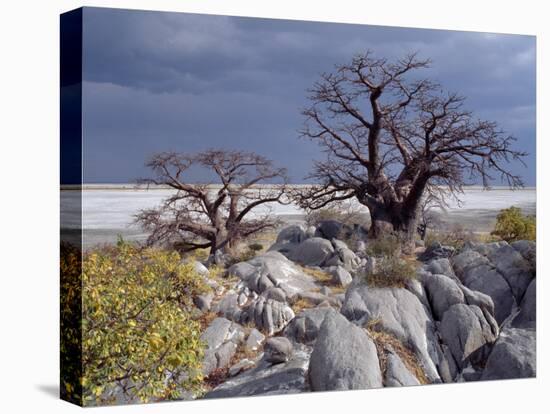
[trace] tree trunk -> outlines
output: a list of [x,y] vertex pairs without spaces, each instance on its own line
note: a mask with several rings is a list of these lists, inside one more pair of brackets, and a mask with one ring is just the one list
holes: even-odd
[[370,209],[371,224],[370,231],[370,237],[376,239],[389,235],[393,235],[397,237],[401,243],[401,248],[404,253],[408,254],[412,254],[414,249],[418,218],[415,212],[407,212],[391,207],[385,208],[376,208]]

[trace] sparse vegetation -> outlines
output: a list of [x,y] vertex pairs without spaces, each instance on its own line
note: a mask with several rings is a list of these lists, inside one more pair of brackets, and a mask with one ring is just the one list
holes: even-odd
[[523,214],[520,208],[515,207],[511,207],[506,209],[501,210],[497,217],[495,227],[491,234],[509,242],[519,240],[536,240],[536,220],[535,216],[527,216]]
[[366,273],[366,280],[368,285],[374,287],[404,287],[406,282],[409,280],[415,279],[418,265],[416,261],[405,259],[395,255],[393,256],[384,256],[376,259],[376,264],[374,272]]
[[376,347],[382,373],[384,375],[387,368],[387,356],[388,352],[393,352],[398,356],[410,372],[416,377],[420,384],[428,384],[430,382],[426,376],[418,359],[415,354],[393,335],[383,330],[380,326],[380,319],[371,319],[367,324],[366,328]]
[[388,257],[397,256],[401,253],[400,242],[398,237],[392,234],[387,234],[376,239],[370,240],[367,245],[367,253],[369,256],[382,257]]

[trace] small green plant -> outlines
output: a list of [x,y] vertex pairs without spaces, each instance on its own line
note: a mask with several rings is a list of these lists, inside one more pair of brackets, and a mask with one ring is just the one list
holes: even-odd
[[179,253],[156,249],[140,249],[133,245],[120,240],[116,246],[94,250],[84,255],[82,263],[82,362],[83,374],[81,380],[85,405],[111,402],[114,398],[114,391],[118,390],[130,401],[154,401],[177,398],[181,390],[199,391],[202,383],[201,367],[204,345],[200,339],[201,325],[193,304],[193,297],[207,290],[203,280],[195,271],[192,264],[181,265]]
[[366,281],[369,286],[381,288],[386,287],[404,287],[407,281],[411,280],[416,278],[417,267],[417,263],[410,260],[406,260],[394,255],[390,256],[384,256],[376,259],[376,265],[374,271],[366,274]]
[[491,234],[499,237],[503,240],[510,242],[520,240],[536,240],[536,220],[535,216],[524,216],[520,208],[512,207],[506,209],[501,210],[497,217],[495,227]]

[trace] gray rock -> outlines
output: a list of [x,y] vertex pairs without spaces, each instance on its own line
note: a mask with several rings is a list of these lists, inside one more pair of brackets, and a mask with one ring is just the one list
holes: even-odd
[[337,266],[330,269],[330,273],[332,276],[332,282],[338,285],[343,287],[347,287],[352,281],[353,280],[351,275],[344,267],[340,266]]
[[263,292],[262,295],[267,299],[272,299],[276,301],[282,302],[286,302],[287,297],[286,296],[285,292],[280,288],[276,287],[271,287]]
[[446,246],[439,244],[441,243],[436,242],[427,247],[427,249],[419,256],[419,260],[426,262],[436,259],[443,258],[449,258],[455,253],[455,249],[451,246]]
[[292,355],[293,349],[292,343],[285,337],[272,337],[267,340],[264,349],[264,357],[266,361],[275,364],[282,363],[288,361]]
[[206,312],[210,310],[213,298],[214,298],[214,294],[212,293],[206,293],[208,294],[199,295],[194,299],[194,303],[197,308],[203,312]]
[[244,339],[244,331],[241,326],[224,318],[215,318],[201,336],[201,340],[205,342],[206,346],[203,363],[203,373],[206,377],[217,368],[222,368],[228,365],[235,354],[237,347]]
[[519,303],[534,275],[532,271],[532,267],[524,257],[515,249],[506,242],[502,242],[474,245],[473,249],[485,255],[496,268],[499,273],[505,278],[517,302]]
[[294,341],[302,343],[309,344],[316,340],[319,331],[322,323],[327,313],[333,310],[330,308],[318,308],[304,309],[291,321],[285,329],[285,335]]
[[336,239],[340,237],[346,229],[343,223],[339,222],[335,220],[323,220],[318,223],[316,229],[315,233],[315,237],[323,238],[329,240]]
[[272,365],[266,362],[244,372],[226,381],[205,395],[204,398],[217,398],[260,395],[290,394],[303,392],[308,390],[306,376],[309,359],[309,352],[301,349],[295,351],[289,362]]
[[217,367],[220,368],[228,366],[236,352],[238,346],[234,342],[228,341],[221,345],[215,352],[216,357],[217,361]]
[[303,265],[312,266],[318,266],[322,267],[328,259],[330,259],[334,252],[334,249],[330,241],[319,237],[316,237],[307,239],[295,247],[289,255],[289,258]]
[[229,338],[230,334],[230,330],[234,324],[229,320],[225,318],[215,318],[210,324],[200,337],[206,344],[208,349],[216,349],[224,342]]
[[382,387],[382,377],[375,345],[364,330],[347,321],[342,315],[334,311],[327,314],[319,332],[311,357],[309,367],[309,378],[312,390],[317,391],[342,390],[376,388]]
[[500,335],[494,346],[485,366],[481,379],[485,380],[524,378],[536,377],[536,332],[531,329],[520,329],[508,327],[502,330]]
[[286,326],[295,316],[293,311],[285,301],[285,303],[265,298],[261,296],[254,300],[246,307],[241,310],[239,322],[243,324],[254,323],[258,329],[262,330],[270,336],[283,330]]
[[420,385],[420,383],[416,377],[410,372],[399,357],[393,352],[389,352],[386,356],[386,369],[384,381],[384,385],[387,387],[406,386],[411,386]]
[[238,293],[229,293],[222,298],[213,308],[214,311],[229,319],[238,320],[238,316],[240,313],[240,308],[238,302]]
[[523,297],[521,304],[519,313],[515,316],[512,322],[513,327],[523,328],[527,328],[536,329],[536,279],[533,279],[526,291]]
[[250,275],[256,271],[256,267],[247,262],[240,262],[233,265],[228,269],[228,273],[229,275],[233,275],[241,279],[242,280],[247,280]]
[[322,295],[329,296],[333,293],[332,292],[330,288],[326,286],[323,286],[320,290],[320,292]]
[[402,343],[408,346],[418,359],[424,370],[429,382],[441,382],[437,367],[441,360],[442,352],[438,342],[435,324],[429,311],[414,294],[405,289],[399,288],[369,288],[364,284],[353,284],[348,287],[341,311],[347,318],[363,326],[371,320],[376,320],[380,329],[392,335]]
[[296,225],[292,225],[282,229],[277,236],[276,243],[291,243],[298,244],[305,240],[307,237],[306,233],[302,226]]
[[465,302],[464,294],[458,285],[450,278],[441,274],[424,273],[422,276],[422,281],[426,290],[433,314],[437,320],[441,320],[445,312],[453,305]]
[[533,241],[521,240],[510,243],[511,246],[521,254],[524,259],[528,261],[531,266],[532,270],[536,270],[536,243]]
[[337,266],[340,262],[346,270],[351,271],[355,271],[359,267],[361,263],[361,259],[343,242],[339,240],[333,239],[332,242],[335,252],[335,253],[331,259],[327,260],[325,266],[333,265]]
[[464,295],[465,300],[466,304],[476,306],[480,308],[484,312],[488,312],[494,319],[495,315],[494,304],[491,297],[481,292],[472,290],[463,285],[459,285]]
[[230,367],[228,372],[230,377],[233,377],[244,371],[248,370],[256,365],[256,362],[253,361],[248,359],[243,359]]
[[442,274],[451,278],[456,279],[456,277],[451,264],[448,258],[439,258],[430,261],[426,264],[425,269],[429,272],[433,274]]
[[453,258],[453,266],[457,275],[465,286],[472,290],[481,292],[489,296],[493,300],[495,318],[500,325],[511,313],[517,305],[514,295],[508,282],[490,263],[487,258],[483,256],[478,252],[473,250],[468,249]]
[[245,349],[250,352],[251,351],[257,351],[262,345],[265,339],[265,336],[255,328],[253,328],[250,332],[246,341],[245,345]]
[[197,261],[192,261],[195,272],[201,275],[202,276],[207,277],[211,274],[210,273],[207,267],[202,264],[201,262]]
[[476,365],[484,362],[488,354],[490,346],[496,339],[498,335],[498,326],[494,320],[487,320],[487,316],[476,306],[461,304],[457,304],[450,307],[443,317],[439,329],[442,340],[449,348],[456,364],[460,370],[470,363]]

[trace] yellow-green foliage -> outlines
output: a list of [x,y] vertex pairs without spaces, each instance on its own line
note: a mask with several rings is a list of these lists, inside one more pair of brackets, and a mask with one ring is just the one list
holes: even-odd
[[202,381],[201,366],[204,344],[200,341],[201,327],[193,311],[192,298],[206,289],[200,276],[195,273],[192,265],[181,265],[178,253],[154,249],[140,249],[128,243],[119,242],[117,246],[90,252],[84,256],[82,275],[83,372],[82,383],[85,404],[110,403],[110,391],[118,387],[123,390],[130,401],[146,401],[178,398],[181,389],[198,390]]
[[527,216],[523,215],[520,208],[515,207],[511,207],[506,209],[501,210],[497,217],[495,228],[490,234],[497,236],[506,241],[527,240],[536,240],[536,218],[533,216]]
[[60,387],[61,397],[76,404],[82,405],[82,388],[81,384],[82,368],[80,363],[82,355],[81,340],[81,319],[82,303],[81,274],[82,263],[80,250],[67,243],[61,243],[60,250],[60,322],[61,333],[60,342],[61,383]]
[[416,278],[417,264],[409,260],[403,259],[397,256],[384,256],[384,257],[376,259],[375,271],[366,275],[367,284],[372,287],[404,287],[407,281]]

